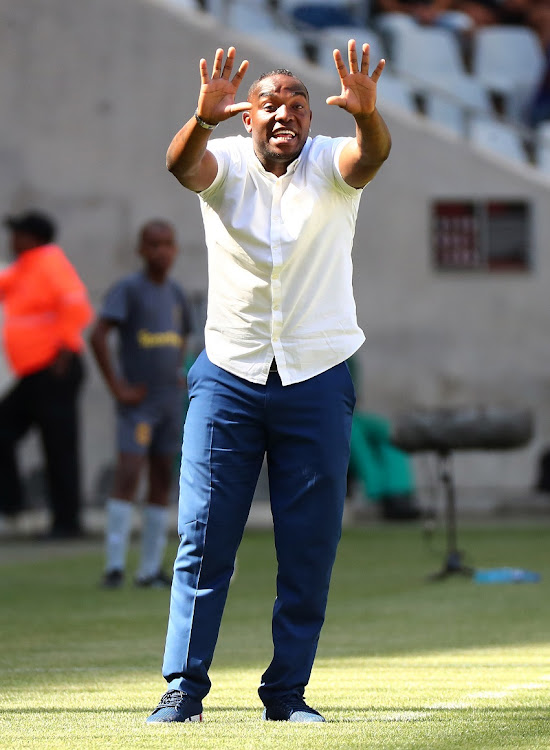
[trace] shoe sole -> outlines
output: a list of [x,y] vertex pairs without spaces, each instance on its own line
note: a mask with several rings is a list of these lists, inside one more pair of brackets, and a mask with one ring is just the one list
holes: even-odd
[[[279,721],[297,723],[324,723],[326,722],[325,718],[318,714],[312,714],[308,712],[298,711],[294,712],[288,719],[271,719],[267,717],[267,712],[265,708],[262,714],[262,720],[269,721]],[[292,718],[293,714],[294,715],[300,718]],[[314,718],[308,718],[310,717],[316,717]]]
[[186,719],[182,720],[170,720],[166,721],[158,720],[151,720],[147,719],[146,722],[149,725],[169,723],[178,723],[199,722],[203,722],[203,715],[201,712],[200,714],[194,715]]

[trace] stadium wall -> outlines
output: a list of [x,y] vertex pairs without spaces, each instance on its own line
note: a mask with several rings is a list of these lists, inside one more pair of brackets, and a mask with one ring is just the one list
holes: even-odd
[[[528,448],[508,455],[475,454],[457,463],[457,479],[466,486],[522,491],[532,483],[538,452],[550,439],[550,373],[548,351],[548,289],[550,278],[550,180],[528,166],[516,165],[478,150],[422,118],[388,106],[382,109],[394,138],[391,157],[373,183],[364,190],[354,249],[355,285],[359,320],[368,338],[360,353],[362,372],[359,406],[391,416],[413,405],[505,404],[530,406],[536,416],[536,437]],[[134,250],[136,231],[143,221],[158,214],[175,222],[182,252],[175,273],[190,293],[200,296],[206,288],[207,274],[201,218],[196,197],[182,189],[165,169],[165,152],[172,135],[194,110],[199,83],[198,60],[202,55],[211,60],[217,46],[237,45],[238,57],[252,61],[242,92],[257,74],[279,66],[289,67],[309,85],[313,109],[313,134],[354,134],[351,117],[325,105],[325,98],[338,90],[337,80],[300,59],[291,59],[244,35],[218,26],[210,17],[199,12],[176,10],[160,0],[0,0],[0,206],[3,213],[36,205],[55,214],[63,228],[60,241],[84,278],[96,307],[109,283],[138,265]],[[436,273],[430,261],[430,202],[438,197],[527,200],[533,208],[533,270],[524,274]],[[91,502],[100,470],[112,461],[114,446],[112,404],[89,356],[83,427],[87,495]],[[220,134],[243,132],[239,118],[220,126]],[[35,461],[36,446],[31,442],[24,452],[28,465]]]

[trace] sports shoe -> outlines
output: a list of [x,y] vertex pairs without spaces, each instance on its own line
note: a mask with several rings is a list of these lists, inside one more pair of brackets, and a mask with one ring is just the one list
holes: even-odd
[[135,580],[135,585],[139,587],[160,588],[170,588],[172,583],[172,577],[161,570],[156,574],[149,577],[137,577]]
[[180,690],[169,690],[162,696],[158,705],[147,719],[146,723],[188,722],[198,722],[202,721],[202,703],[192,698],[184,692]]
[[273,701],[264,710],[261,718],[265,720],[286,721],[307,723],[320,722],[326,721],[321,714],[307,705],[302,697],[294,696],[286,696]]
[[124,572],[118,569],[115,569],[105,572],[101,582],[101,588],[114,589],[119,588],[123,585],[124,581]]

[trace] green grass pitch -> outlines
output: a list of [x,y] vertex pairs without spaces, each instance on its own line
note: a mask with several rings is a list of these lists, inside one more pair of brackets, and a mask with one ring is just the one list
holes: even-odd
[[[436,583],[426,581],[426,574],[438,569],[444,559],[444,540],[439,530],[429,546],[417,525],[346,529],[340,547],[327,614],[312,678],[305,697],[326,716],[328,723],[310,726],[260,722],[261,706],[256,692],[260,675],[271,659],[270,618],[274,594],[274,552],[270,531],[247,531],[239,553],[237,575],[232,585],[211,675],[213,687],[205,702],[203,724],[146,726],[145,719],[165,689],[160,673],[169,598],[167,591],[135,589],[130,581],[121,591],[103,591],[97,586],[103,564],[100,541],[56,549],[21,542],[4,549],[0,561],[0,749],[27,749],[180,748],[187,750],[351,749],[388,750],[548,750],[550,744],[550,523],[528,525],[479,526],[460,529],[460,545],[468,554],[467,562],[480,567],[509,565],[533,569],[543,574],[540,584],[482,585],[458,576]],[[169,556],[174,555],[176,540],[171,539]]]

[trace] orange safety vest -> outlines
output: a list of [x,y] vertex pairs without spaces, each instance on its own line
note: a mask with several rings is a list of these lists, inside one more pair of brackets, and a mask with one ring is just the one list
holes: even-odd
[[17,375],[23,376],[47,367],[53,362],[61,349],[68,349],[79,353],[84,347],[82,332],[93,316],[93,310],[85,288],[76,271],[59,246],[48,244],[25,251],[4,271],[0,273],[0,301],[3,305],[3,343],[9,363]]

